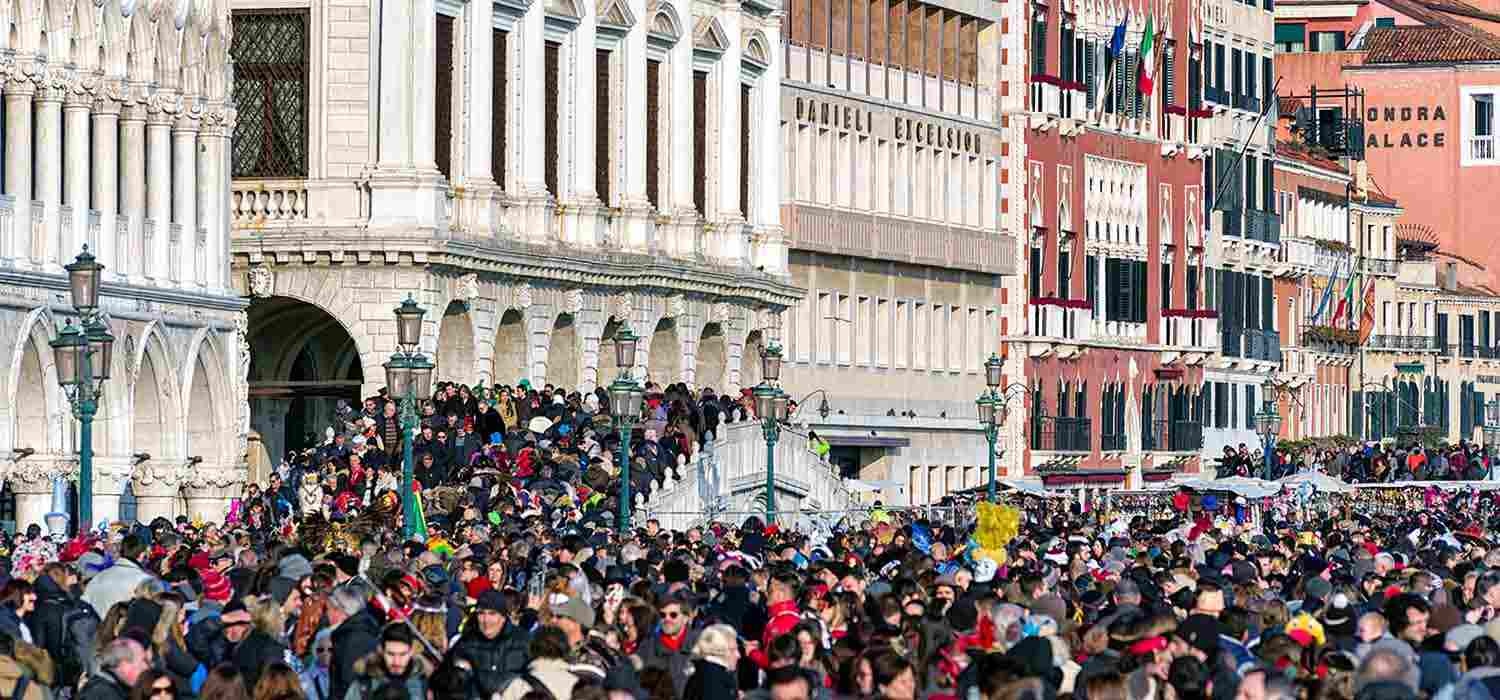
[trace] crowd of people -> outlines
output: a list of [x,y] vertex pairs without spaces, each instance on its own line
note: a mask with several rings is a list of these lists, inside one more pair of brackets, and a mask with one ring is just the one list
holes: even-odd
[[[401,436],[389,429],[395,406],[379,396],[340,415],[340,425],[319,449],[290,456],[264,485],[251,485],[223,523],[181,517],[55,537],[32,525],[0,546],[0,698],[107,700],[749,700],[1489,700],[1500,692],[1500,548],[1486,539],[1500,524],[1494,500],[1456,499],[1382,515],[1336,505],[1330,513],[1289,506],[1256,508],[1182,490],[1168,515],[1125,515],[1051,499],[1033,511],[986,505],[965,510],[975,518],[929,520],[920,512],[878,507],[807,532],[752,517],[668,532],[652,519],[621,533],[614,521],[615,443],[601,397],[519,387],[496,394],[445,385],[426,414],[416,444],[424,508],[420,523],[404,523],[394,472]],[[634,470],[654,476],[677,467],[723,422],[752,416],[742,399],[673,386],[648,391],[649,412],[631,451]],[[1324,456],[1321,468],[1353,469],[1358,451]]]
[[[1443,444],[1425,447],[1417,442],[1371,442],[1343,447],[1305,448],[1294,450],[1275,448],[1269,479],[1279,479],[1299,473],[1318,472],[1339,478],[1349,483],[1384,483],[1414,481],[1484,480],[1491,477],[1493,455],[1478,445],[1461,439],[1457,444]],[[1237,448],[1226,446],[1215,466],[1218,477],[1249,476],[1262,477],[1266,472],[1261,449],[1252,450],[1242,443]]]

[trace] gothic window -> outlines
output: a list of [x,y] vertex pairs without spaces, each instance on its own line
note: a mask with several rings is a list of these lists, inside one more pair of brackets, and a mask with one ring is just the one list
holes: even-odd
[[302,178],[308,176],[308,11],[304,9],[257,9],[233,11],[233,38],[230,49],[235,75],[233,95],[238,117],[232,140],[232,178]]

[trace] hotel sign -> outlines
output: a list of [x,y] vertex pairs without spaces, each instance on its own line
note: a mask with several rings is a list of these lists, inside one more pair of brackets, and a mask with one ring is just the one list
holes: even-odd
[[999,130],[913,112],[895,107],[875,105],[812,93],[800,93],[783,90],[783,116],[799,124],[815,125],[860,134],[869,134],[903,143],[979,156],[994,155],[999,149]]
[[[1441,105],[1409,105],[1405,106],[1368,106],[1364,114],[1366,125],[1366,148],[1443,148],[1446,144],[1446,113]],[[1378,127],[1382,133],[1374,133]]]

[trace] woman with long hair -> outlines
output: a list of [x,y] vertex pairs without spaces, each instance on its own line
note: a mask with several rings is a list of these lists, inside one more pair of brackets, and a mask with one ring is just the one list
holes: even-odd
[[241,674],[233,664],[225,663],[217,666],[209,672],[198,694],[199,700],[251,700],[250,694],[246,689],[244,680]]
[[890,651],[886,651],[875,656],[871,665],[878,697],[884,700],[915,700],[918,692],[917,677],[913,664],[905,657]]
[[637,598],[629,598],[622,605],[617,623],[622,652],[628,655],[635,654],[641,643],[656,627],[657,615],[656,608]]
[[297,586],[303,601],[299,616],[291,637],[292,650],[299,658],[307,656],[310,644],[323,624],[323,619],[327,610],[327,594],[332,588],[332,580],[324,574],[315,574],[301,578]]
[[304,700],[302,688],[299,677],[291,667],[284,663],[277,662],[270,665],[261,673],[254,690],[253,700]]
[[37,595],[32,584],[24,579],[12,578],[0,589],[0,630],[19,640],[29,643],[34,643],[31,631],[25,622],[25,618],[35,610]]
[[154,669],[149,669],[140,675],[129,696],[129,700],[175,700],[178,691],[176,683],[168,673]]

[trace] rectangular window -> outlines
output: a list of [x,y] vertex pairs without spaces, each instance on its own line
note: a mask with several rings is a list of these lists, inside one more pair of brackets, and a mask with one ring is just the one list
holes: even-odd
[[545,77],[544,110],[544,181],[548,192],[555,198],[559,196],[558,181],[558,161],[559,157],[558,124],[561,118],[559,109],[560,71],[560,44],[546,41],[544,49],[544,73]]
[[740,89],[740,110],[742,127],[740,131],[739,208],[742,217],[747,221],[749,220],[751,161],[751,136],[752,132],[750,116],[751,112],[751,86],[741,82]]
[[828,322],[836,331],[838,341],[837,352],[837,360],[839,364],[847,365],[851,362],[852,348],[852,331],[853,321],[850,296],[840,293],[837,297],[836,313]]
[[1231,97],[1232,104],[1237,107],[1242,105],[1240,99],[1243,93],[1242,67],[1243,63],[1242,56],[1242,52],[1238,49],[1231,48],[1231,60],[1230,85],[1229,90]]
[[966,339],[964,335],[964,319],[963,310],[957,306],[951,306],[948,310],[948,359],[947,366],[950,371],[961,371],[963,367],[964,345]]
[[453,134],[453,113],[452,109],[453,95],[454,55],[454,18],[439,13],[436,17],[435,59],[434,150],[437,168],[444,177],[451,179],[452,138]]
[[495,29],[492,33],[492,73],[494,81],[491,98],[492,119],[491,150],[491,164],[493,177],[502,190],[506,187],[507,177],[506,169],[507,165],[508,131],[508,88],[507,84],[508,32]]
[[[1225,46],[1221,44],[1212,44],[1213,52],[1213,87],[1218,91],[1223,91],[1225,88],[1225,65],[1226,61],[1225,52]],[[1222,93],[1217,101],[1221,101],[1224,99]]]
[[1316,52],[1332,52],[1345,50],[1345,34],[1341,31],[1316,31],[1309,34],[1309,50]]
[[646,74],[646,190],[648,199],[654,209],[661,210],[660,200],[659,154],[660,116],[660,82],[661,62],[648,59]]
[[1304,24],[1277,23],[1274,30],[1275,34],[1276,50],[1281,53],[1297,53],[1305,51],[1306,29]]
[[913,369],[925,369],[927,365],[927,350],[932,338],[928,323],[928,310],[926,304],[920,301],[914,303],[913,312],[913,325],[911,337],[921,340],[912,344],[913,355],[912,362]]
[[1028,267],[1028,279],[1029,295],[1030,299],[1038,299],[1042,297],[1041,287],[1042,267],[1042,248],[1033,246],[1030,250],[1030,255]]
[[303,178],[307,177],[309,53],[308,9],[256,9],[232,11],[233,37],[229,53],[234,63],[233,99],[238,116],[231,141],[231,177],[236,178]]
[[911,326],[911,302],[904,300],[897,300],[896,305],[893,337],[895,347],[892,365],[897,368],[905,368],[908,363],[908,349],[914,330]]
[[1071,299],[1071,256],[1069,252],[1065,251],[1059,251],[1057,270],[1058,278],[1058,285],[1057,294],[1060,299]]
[[611,188],[611,164],[612,142],[610,136],[611,117],[610,90],[611,85],[610,74],[611,51],[596,48],[596,77],[595,84],[596,100],[595,131],[596,171],[595,178],[596,194],[607,208],[612,203]]
[[1161,274],[1161,294],[1160,305],[1161,309],[1168,309],[1172,308],[1172,268],[1170,262],[1162,262],[1160,266]]
[[1162,93],[1165,104],[1174,105],[1178,102],[1177,90],[1175,86],[1176,60],[1175,40],[1168,40],[1165,44],[1162,61]]
[[696,209],[700,216],[706,216],[707,187],[707,83],[708,77],[706,72],[696,71],[693,74],[693,103],[694,114],[693,137],[694,179],[693,201]]
[[1448,315],[1444,313],[1437,313],[1435,316],[1435,330],[1436,342],[1441,350],[1447,351],[1449,337],[1448,328]]
[[833,360],[834,347],[833,318],[835,311],[833,294],[821,291],[818,295],[818,305],[816,309],[815,326],[818,332],[817,343],[817,362],[825,364],[829,363]]
[[879,366],[889,366],[888,347],[892,334],[891,329],[890,306],[887,299],[877,299],[873,312],[874,320],[873,326],[872,355],[872,362]]
[[1396,26],[1395,17],[1378,17],[1375,21],[1375,26],[1378,28],[1388,28]]
[[1198,281],[1199,277],[1198,268],[1188,264],[1185,270],[1185,295],[1186,303],[1185,308],[1195,311],[1198,307],[1197,299],[1198,293]]
[[1075,79],[1074,72],[1073,52],[1072,48],[1074,44],[1074,30],[1071,19],[1064,18],[1061,24],[1060,33],[1060,57],[1059,76],[1061,80],[1070,82]]
[[[1273,100],[1275,83],[1273,58],[1269,56],[1261,57],[1262,91],[1261,99],[1266,102]],[[1264,104],[1261,108],[1265,109]]]
[[1097,301],[1099,297],[1098,290],[1098,258],[1094,256],[1086,256],[1085,263],[1085,284],[1084,297],[1089,302],[1091,318],[1098,319],[1099,309]]
[[1047,16],[1045,10],[1033,6],[1031,54],[1031,72],[1033,76],[1046,74],[1047,28]]

